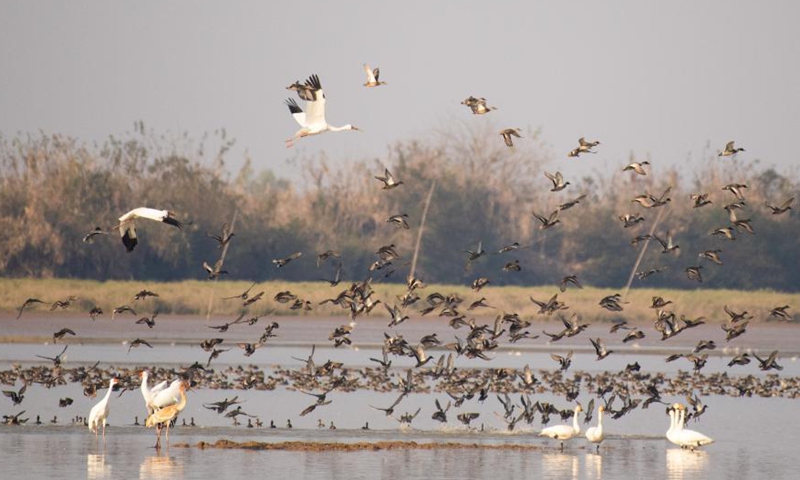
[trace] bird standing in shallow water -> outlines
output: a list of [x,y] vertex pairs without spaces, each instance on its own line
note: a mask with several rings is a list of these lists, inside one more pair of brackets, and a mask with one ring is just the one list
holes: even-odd
[[543,429],[538,436],[544,436],[561,441],[561,449],[563,452],[564,442],[580,434],[580,426],[578,420],[579,413],[583,411],[581,406],[577,405],[574,411],[573,418],[573,425],[557,425]]
[[94,406],[91,410],[88,419],[88,427],[91,432],[95,433],[97,438],[99,426],[102,427],[102,436],[104,439],[105,432],[105,428],[110,410],[109,403],[110,395],[114,386],[120,381],[116,378],[111,378],[108,391],[101,401]]
[[[187,387],[186,383],[182,381],[179,385],[179,389],[180,401],[156,411],[147,418],[145,424],[146,427],[150,427],[160,425],[165,425],[166,429],[166,440],[168,446],[169,444],[169,434],[170,422],[175,419],[180,412],[185,408],[187,400],[185,393]],[[160,439],[161,429],[157,429],[157,442],[155,446],[156,449],[160,449]]]
[[600,444],[604,441],[605,437],[603,427],[603,412],[605,411],[605,407],[601,405],[598,409],[598,419],[597,426],[589,428],[586,432],[585,436],[588,441],[596,444],[596,451],[599,453]]

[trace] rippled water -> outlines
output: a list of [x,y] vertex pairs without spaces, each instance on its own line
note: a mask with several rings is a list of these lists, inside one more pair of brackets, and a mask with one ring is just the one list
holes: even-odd
[[[153,431],[132,424],[145,416],[140,392],[113,393],[106,439],[97,441],[86,427],[69,423],[75,415],[85,416],[97,400],[84,397],[80,385],[72,384],[49,389],[36,385],[29,386],[24,403],[14,408],[6,397],[0,398],[3,415],[26,410],[27,426],[0,426],[0,453],[3,459],[1,478],[223,478],[228,479],[257,477],[333,479],[370,478],[555,478],[622,479],[636,478],[715,479],[744,478],[797,478],[793,457],[800,439],[793,417],[799,401],[785,398],[736,398],[725,396],[703,397],[709,411],[689,426],[714,438],[716,443],[699,452],[681,451],[663,438],[669,422],[662,406],[638,409],[618,420],[605,419],[607,438],[598,455],[582,438],[570,441],[562,453],[555,442],[535,436],[541,425],[519,425],[513,433],[507,433],[499,412],[503,409],[493,393],[483,404],[473,400],[449,412],[446,426],[431,419],[435,398],[445,405],[449,399],[444,393],[411,394],[401,402],[395,415],[422,409],[412,429],[401,430],[396,420],[369,406],[388,407],[399,394],[367,391],[333,392],[327,397],[334,402],[300,418],[299,413],[316,399],[300,392],[278,388],[274,391],[229,391],[201,389],[189,392],[189,402],[181,417],[185,422],[195,421],[196,427],[178,425],[171,433],[172,449],[155,452]],[[190,342],[173,344],[175,338],[211,337],[204,331],[181,335],[178,327],[152,350],[141,348],[130,352],[115,339],[99,339],[100,343],[71,344],[66,357],[66,367],[102,360],[104,365],[185,365],[208,355]],[[422,449],[342,452],[222,450],[174,447],[178,443],[214,442],[222,438],[238,441],[370,442],[399,441],[536,446],[537,450]],[[300,362],[290,357],[306,358],[310,350],[306,343],[295,341],[306,329],[282,326],[281,343],[261,349],[245,360],[237,349],[222,356],[211,365],[219,369],[241,363],[254,364],[267,371],[274,365],[299,368]],[[689,365],[663,362],[663,354],[644,344],[640,351],[628,349],[599,362],[585,350],[577,351],[571,368],[589,371],[618,370],[637,360],[645,370],[672,373]],[[522,347],[498,351],[487,365],[459,358],[457,366],[554,368],[547,345],[538,350]],[[350,366],[367,366],[369,356],[376,356],[382,328],[378,328],[356,349],[317,348],[315,359],[319,364],[330,358]],[[0,369],[42,362],[35,355],[56,355],[63,347],[58,345],[0,344]],[[262,428],[233,427],[230,420],[202,407],[203,403],[239,396],[243,410],[265,422]],[[730,375],[764,375],[755,364],[726,370],[727,357],[713,355],[703,372],[728,371]],[[783,378],[798,375],[800,367],[790,354],[781,358]],[[471,430],[454,420],[457,413],[479,412]],[[533,398],[565,406],[563,398],[537,393]],[[57,399],[69,396],[76,401],[71,407],[59,408]],[[404,369],[414,362],[396,358],[395,368]],[[794,329],[787,327],[782,340],[794,336]],[[691,339],[667,348],[684,349]],[[665,401],[682,401],[686,399],[664,396]],[[573,347],[567,343],[555,346],[561,350]],[[272,419],[279,428],[265,428]],[[58,416],[58,424],[50,425],[51,417]],[[38,414],[44,425],[33,424]],[[284,428],[290,418],[295,428]],[[755,338],[766,346],[769,339]],[[368,421],[371,430],[360,429]],[[549,425],[561,422],[555,416]],[[326,428],[316,428],[321,420]],[[338,429],[328,429],[332,421]]]

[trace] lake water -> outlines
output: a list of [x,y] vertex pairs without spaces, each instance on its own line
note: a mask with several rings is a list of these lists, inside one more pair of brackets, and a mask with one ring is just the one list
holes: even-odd
[[[450,399],[444,392],[412,393],[398,405],[394,416],[422,409],[411,428],[401,429],[396,420],[369,406],[388,407],[399,393],[364,390],[329,393],[330,403],[301,418],[300,412],[315,401],[314,397],[281,386],[273,390],[220,390],[199,386],[188,394],[188,404],[177,426],[171,430],[171,448],[154,451],[155,431],[132,425],[136,419],[143,423],[145,409],[139,391],[112,394],[107,438],[98,440],[84,426],[70,423],[75,416],[85,416],[98,400],[85,397],[79,384],[70,383],[49,389],[37,384],[29,385],[22,405],[12,406],[10,399],[0,397],[0,412],[7,416],[25,410],[26,425],[0,425],[0,450],[3,460],[1,478],[219,478],[232,479],[259,476],[325,479],[378,478],[573,478],[602,479],[655,478],[755,478],[797,478],[794,456],[800,437],[793,418],[798,399],[712,395],[702,397],[709,411],[688,426],[714,438],[717,442],[698,452],[678,450],[663,437],[669,423],[662,404],[636,410],[617,420],[605,418],[607,437],[598,454],[583,438],[572,439],[561,453],[556,442],[536,436],[541,427],[538,417],[532,426],[521,423],[509,434],[502,417],[503,408],[493,391],[483,404],[474,399],[448,411],[446,425],[431,419],[436,398],[444,406]],[[800,369],[791,345],[798,331],[794,325],[755,327],[723,353],[718,326],[707,325],[664,343],[643,341],[637,346],[623,345],[602,326],[560,343],[547,344],[541,339],[492,351],[490,362],[457,358],[457,368],[515,368],[554,369],[549,353],[576,350],[569,373],[616,371],[637,360],[644,370],[674,376],[691,368],[687,362],[664,363],[665,353],[689,350],[699,338],[715,338],[720,346],[710,357],[702,373],[725,372],[731,376],[767,378],[755,363],[730,369],[725,365],[733,353],[755,347],[766,354],[774,343],[783,348],[779,362],[785,367],[776,381],[796,384]],[[82,334],[83,342],[72,342],[64,358],[64,369],[101,361],[101,367],[127,368],[187,365],[197,360],[205,365],[208,355],[197,346],[198,340],[218,336],[201,320],[165,317],[153,332],[119,321],[101,335]],[[318,344],[314,358],[318,366],[330,358],[354,369],[370,365],[369,357],[378,357],[385,321],[361,320],[353,333],[355,348],[333,349],[326,337],[344,319],[318,319],[302,322],[279,319],[278,338],[248,358],[237,347],[210,363],[218,371],[250,364],[268,374],[278,367],[298,370],[303,363],[290,357],[307,358],[311,341]],[[0,371],[49,364],[35,355],[55,356],[64,347],[44,344],[35,336],[47,337],[64,325],[87,333],[92,324],[78,318],[53,319],[33,317],[26,323],[0,319],[4,334],[35,338],[36,343],[0,343]],[[268,442],[390,442],[451,443],[535,447],[526,449],[420,449],[341,451],[264,451],[208,449],[193,447],[200,441],[213,443],[220,439]],[[261,428],[234,427],[231,420],[204,408],[201,404],[238,396],[243,410],[265,423]],[[429,323],[404,324],[402,334],[410,340],[435,331],[449,342],[453,331]],[[617,352],[598,363],[587,340],[601,335]],[[220,334],[229,344],[259,336],[262,324]],[[548,393],[531,393],[531,398],[571,408],[563,397]],[[154,348],[129,349],[120,342],[139,337],[153,341]],[[391,370],[401,376],[415,362],[409,358],[395,358]],[[479,413],[470,430],[454,418],[462,411]],[[58,398],[74,398],[72,406],[59,408]],[[593,395],[583,389],[578,399],[585,405]],[[664,402],[687,401],[681,396],[664,395]],[[563,423],[555,415],[549,425]],[[17,390],[21,384],[1,388]],[[38,414],[43,424],[33,424]],[[518,404],[519,393],[510,395]],[[193,420],[196,426],[180,426]],[[278,428],[266,428],[272,420]],[[49,423],[57,415],[58,424]]]

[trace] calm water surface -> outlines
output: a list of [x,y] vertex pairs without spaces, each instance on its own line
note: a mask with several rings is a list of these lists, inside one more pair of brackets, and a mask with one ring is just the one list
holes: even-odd
[[[390,406],[399,394],[368,391],[330,393],[328,397],[333,403],[300,418],[299,413],[316,399],[293,390],[257,391],[200,389],[189,393],[189,402],[181,417],[188,422],[193,419],[198,427],[178,426],[171,431],[172,448],[154,451],[154,431],[132,425],[146,415],[140,392],[113,393],[106,439],[97,441],[86,427],[69,423],[77,415],[86,416],[97,400],[84,397],[80,385],[71,384],[50,389],[31,384],[22,405],[14,406],[4,397],[0,398],[0,413],[10,414],[25,410],[30,423],[23,426],[0,426],[0,450],[3,479],[163,478],[232,479],[256,477],[334,479],[371,478],[419,478],[442,479],[489,478],[628,479],[632,478],[717,479],[743,478],[764,479],[798,478],[794,457],[800,437],[794,418],[799,400],[775,398],[702,397],[710,409],[691,427],[713,437],[717,442],[700,452],[681,451],[663,438],[669,422],[662,405],[636,410],[617,421],[606,417],[605,427],[608,437],[598,456],[584,439],[573,439],[561,453],[556,442],[536,437],[540,427],[538,414],[534,426],[519,425],[513,433],[507,433],[500,414],[502,407],[494,394],[482,404],[474,400],[449,411],[446,426],[431,419],[436,398],[444,406],[449,399],[444,393],[411,394],[397,407],[395,416],[422,408],[411,429],[401,430],[396,420],[369,406]],[[167,323],[168,338],[149,349],[128,350],[117,338],[71,345],[65,358],[65,367],[102,361],[102,366],[185,365],[208,358],[196,345],[172,342],[181,336],[211,338],[207,331],[188,334]],[[537,446],[536,450],[463,449],[319,452],[222,450],[174,447],[178,443],[214,442],[222,438],[238,441],[374,442],[397,441],[475,443]],[[646,371],[672,373],[690,366],[683,362],[664,363],[664,348],[684,351],[697,340],[691,338],[665,346],[659,344],[621,351],[598,363],[590,352],[576,351],[572,369],[594,372],[618,370],[637,360]],[[269,370],[274,365],[297,368],[302,364],[290,357],[306,358],[311,349],[297,338],[305,338],[306,329],[297,327],[294,339],[282,323],[281,343],[263,348],[246,360],[236,348],[211,364],[218,370],[243,363]],[[514,367],[553,368],[548,349],[566,350],[578,344],[499,350],[488,363],[457,359],[458,367]],[[369,357],[376,357],[383,328],[377,326],[357,351],[317,347],[315,359],[319,365],[330,358],[350,366],[367,366]],[[272,419],[278,429],[231,427],[231,420],[202,407],[203,403],[239,396],[243,410],[268,424]],[[12,368],[12,364],[44,364],[34,354],[54,356],[63,348],[59,345],[0,344],[0,369]],[[764,375],[755,364],[727,370],[728,356],[712,355],[704,372],[726,371],[731,375]],[[781,357],[781,379],[800,375],[800,367],[791,353]],[[768,348],[772,337],[797,338],[794,326],[756,338],[757,347]],[[463,411],[480,413],[471,430],[456,421],[455,416]],[[533,398],[566,407],[563,397],[535,394]],[[69,396],[76,401],[71,407],[59,408],[57,399]],[[395,359],[398,373],[413,364],[411,360]],[[120,332],[120,338],[133,338],[143,331]],[[426,331],[403,332],[408,339],[430,332]],[[686,402],[684,398],[665,396],[663,400]],[[591,398],[584,391],[579,398],[585,403]],[[42,332],[57,330],[49,322]],[[38,414],[44,425],[32,424]],[[50,425],[51,417],[58,416],[58,424]],[[284,428],[290,418],[295,428]],[[327,334],[330,324],[318,329]],[[748,348],[743,342],[731,348]],[[562,423],[554,416],[550,425]],[[368,421],[371,430],[360,429]],[[327,429],[332,421],[338,429]],[[326,428],[316,428],[321,420]]]

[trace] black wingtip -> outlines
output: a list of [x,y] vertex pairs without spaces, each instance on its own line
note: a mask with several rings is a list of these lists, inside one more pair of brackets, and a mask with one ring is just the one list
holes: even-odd
[[126,251],[129,253],[133,251],[138,242],[138,238],[131,238],[129,235],[127,231],[126,231],[124,235],[122,237],[122,241],[125,247],[126,247]]
[[292,98],[288,98],[285,103],[289,108],[289,109],[292,114],[302,113],[303,111],[298,105],[294,99]]
[[314,89],[314,90],[318,90],[322,89],[320,80],[317,74],[312,74],[306,81],[306,85]]
[[163,222],[176,227],[182,230],[183,229],[183,225],[180,221],[170,216],[168,216],[163,219]]

